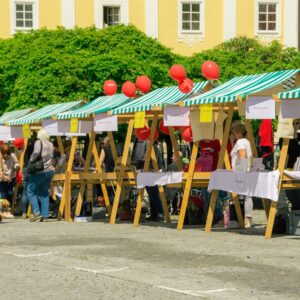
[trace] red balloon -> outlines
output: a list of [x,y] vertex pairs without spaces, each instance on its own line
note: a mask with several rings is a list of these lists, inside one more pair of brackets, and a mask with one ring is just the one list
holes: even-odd
[[148,139],[149,139],[150,135],[150,131],[151,132],[149,128],[147,127],[143,127],[145,128],[138,128],[135,130],[135,134],[138,139],[144,141]]
[[1,140],[0,141],[0,146],[2,146],[4,142]]
[[24,139],[22,138],[17,138],[13,141],[13,145],[17,148],[19,148],[17,149],[23,148],[24,144]]
[[190,93],[193,89],[194,84],[192,80],[188,78],[185,78],[185,79],[179,82],[178,87],[181,92],[186,94]]
[[183,66],[182,65],[174,64],[170,69],[169,73],[172,79],[178,81],[182,81],[185,77],[186,79],[186,72]]
[[215,80],[219,78],[220,73],[220,69],[218,65],[213,61],[207,61],[203,63],[201,67],[202,75],[206,78],[210,80]]
[[117,85],[115,81],[113,80],[109,80],[105,81],[105,82],[103,86],[104,93],[108,96],[110,96],[114,95],[117,91]]
[[151,88],[151,79],[150,81],[149,77],[145,76],[139,76],[136,80],[136,87],[143,93],[147,93]]
[[135,97],[136,93],[136,87],[134,83],[130,81],[125,82],[122,86],[122,91],[124,95],[130,98],[131,98]]
[[154,136],[154,141],[157,141],[159,136],[159,132],[156,128]]
[[189,127],[182,128],[181,133],[182,138],[188,143],[192,142],[193,138],[192,137],[192,129],[189,125]]
[[170,134],[169,131],[168,127],[164,126],[163,120],[162,119],[159,123],[159,129],[163,134],[168,135]]

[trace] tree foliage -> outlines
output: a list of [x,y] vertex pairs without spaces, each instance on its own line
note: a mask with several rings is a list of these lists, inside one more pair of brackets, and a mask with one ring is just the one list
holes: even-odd
[[150,76],[154,88],[174,84],[169,76],[169,68],[173,63],[182,63],[188,71],[188,76],[195,80],[203,80],[200,71],[200,67],[205,60],[214,60],[221,66],[221,77],[219,81],[223,82],[235,76],[292,68],[300,67],[300,54],[294,49],[285,49],[277,42],[264,46],[254,39],[238,38],[228,41],[212,49],[195,54],[191,57],[185,57],[175,54],[169,49],[132,26],[119,25],[101,30],[93,28],[78,28],[71,30],[60,28],[53,30],[42,29],[28,33],[18,33],[12,38],[0,41],[0,111],[11,110],[26,107],[40,107],[50,103],[57,103],[81,99],[90,100],[102,94],[104,81],[108,79],[114,79],[118,84],[120,92],[122,83],[127,80],[135,80],[138,75],[144,74]]

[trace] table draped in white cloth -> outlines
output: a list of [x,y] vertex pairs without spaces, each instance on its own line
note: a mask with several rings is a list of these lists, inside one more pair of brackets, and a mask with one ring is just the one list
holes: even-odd
[[137,188],[143,188],[146,186],[157,186],[155,185],[163,186],[168,184],[181,183],[182,181],[183,172],[137,172]]
[[241,195],[258,197],[268,199],[275,201],[278,201],[279,191],[278,187],[280,174],[279,170],[268,172],[245,172],[219,169],[211,173],[208,189],[209,191],[216,190],[221,190]]
[[294,171],[284,170],[284,174],[292,178],[293,179],[300,180],[300,171]]

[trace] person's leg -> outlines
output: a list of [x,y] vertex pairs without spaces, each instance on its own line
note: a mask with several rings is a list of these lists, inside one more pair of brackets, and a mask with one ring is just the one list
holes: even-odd
[[23,214],[27,214],[28,206],[28,195],[27,197],[28,182],[29,178],[26,167],[25,169],[24,167],[23,174],[23,189],[21,202],[22,212]]
[[245,218],[245,228],[249,228],[251,227],[253,211],[253,202],[252,197],[246,195],[244,204]]
[[0,199],[4,199],[8,200],[8,194],[7,192],[8,188],[8,183],[6,182],[0,182]]
[[53,172],[51,170],[50,172],[40,173],[41,183],[39,187],[38,194],[39,199],[41,204],[41,214],[43,218],[48,218],[49,216],[49,199],[50,195],[49,192],[51,181],[53,176]]
[[34,215],[40,215],[40,211],[38,202],[37,193],[40,186],[39,187],[40,177],[41,179],[40,174],[30,174],[29,177],[28,185],[27,190],[27,196],[31,206],[31,210]]
[[157,186],[150,187],[146,187],[146,188],[149,198],[151,210],[151,214],[152,218],[157,218],[158,216],[163,214],[163,210],[162,205],[160,200],[159,191]]
[[300,210],[300,189],[293,189],[289,190],[286,190],[286,195],[288,199],[291,203],[291,210]]

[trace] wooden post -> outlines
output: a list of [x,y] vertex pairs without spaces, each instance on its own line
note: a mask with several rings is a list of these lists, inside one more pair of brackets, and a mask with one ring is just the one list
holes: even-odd
[[[226,165],[228,169],[230,166],[227,150],[227,146],[232,120],[234,108],[234,104],[230,102],[229,106],[229,110],[225,126],[223,138],[221,141],[221,148],[218,160],[217,169],[219,169],[223,168],[224,161],[225,159],[225,167]],[[206,232],[210,232],[211,230],[215,208],[218,192],[217,190],[213,190],[211,196],[210,204],[207,217],[205,229]],[[241,211],[240,206],[238,200],[238,196],[235,194],[233,194],[233,198],[240,226],[243,227],[243,220]]]
[[[94,143],[95,141],[95,137],[96,135],[94,131],[92,131],[90,135],[89,144],[86,159],[83,173],[87,173],[89,170],[91,159],[93,152],[92,153]],[[76,207],[75,216],[79,216],[81,211],[85,188],[85,183],[80,184],[80,188],[78,198],[76,205]],[[99,158],[95,157],[95,160]]]
[[169,131],[172,144],[174,152],[175,157],[177,158],[176,163],[179,171],[183,170],[182,161],[182,160],[179,154],[178,144],[176,139],[173,127],[169,127]]
[[[278,166],[278,170],[280,174],[278,189],[280,192],[283,177],[285,164],[286,162],[288,152],[289,140],[288,138],[283,138],[283,142],[282,147],[280,154],[280,158]],[[269,213],[265,236],[266,240],[271,238],[274,224],[275,216],[276,215],[278,202],[276,201],[271,201],[271,205]]]
[[194,143],[190,160],[188,173],[187,180],[185,186],[182,203],[179,216],[177,227],[178,230],[182,230],[183,228],[185,215],[190,194],[193,179],[194,173],[199,144],[199,141],[195,142]]
[[110,224],[115,224],[116,217],[118,209],[119,202],[122,190],[123,181],[126,170],[126,167],[128,159],[129,151],[131,140],[133,130],[134,122],[134,118],[129,121],[128,127],[123,153],[121,161],[121,163],[119,175],[117,182],[117,186],[111,215],[110,220]]
[[74,158],[77,142],[78,137],[72,137],[72,142],[70,151],[69,156],[68,164],[67,165],[66,176],[64,185],[63,190],[62,197],[59,209],[58,216],[58,220],[61,220],[64,210],[65,210],[65,218],[66,222],[71,220],[70,214],[71,198],[71,181],[72,169]]
[[[149,140],[145,157],[145,161],[143,171],[146,172],[149,170],[151,155],[153,148],[155,131],[157,127],[158,116],[158,112],[154,111],[154,117],[152,121],[151,130]],[[138,226],[140,218],[140,216],[142,205],[142,200],[145,188],[140,188],[139,193],[137,201],[136,210],[134,218],[134,226]]]
[[247,119],[245,120],[245,124],[247,132],[247,137],[250,143],[253,156],[254,157],[258,157],[258,153],[257,151],[255,139],[253,133],[252,127],[252,123],[251,120]]
[[[25,153],[27,149],[28,143],[28,138],[25,138],[24,141],[24,145],[21,154],[19,154],[18,149],[15,148],[15,152],[17,157],[19,160],[20,167],[20,171],[22,172],[24,167],[24,159]],[[14,211],[14,209],[18,193],[19,189],[22,184],[22,182],[19,182],[19,183],[15,185],[13,192],[12,207],[12,211]]]
[[112,153],[115,164],[117,162],[117,158],[118,158],[116,147],[114,139],[113,134],[112,132],[108,132],[108,135],[110,143],[110,146]]
[[[109,217],[111,216],[111,207],[107,190],[106,185],[103,180],[100,179],[100,184],[102,191],[106,207]],[[102,173],[102,167],[99,160],[99,156],[95,143],[93,143],[93,155],[95,160],[97,172],[100,174]]]

